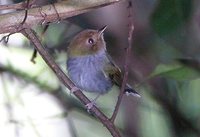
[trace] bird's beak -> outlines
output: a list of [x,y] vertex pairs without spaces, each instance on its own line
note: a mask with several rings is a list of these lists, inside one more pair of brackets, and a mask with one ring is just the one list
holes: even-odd
[[100,38],[101,36],[106,29],[107,27],[107,25],[102,28],[98,30],[99,36]]

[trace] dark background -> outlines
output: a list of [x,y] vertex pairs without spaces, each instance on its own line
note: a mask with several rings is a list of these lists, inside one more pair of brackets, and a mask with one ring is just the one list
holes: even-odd
[[[200,67],[199,61],[200,55],[200,41],[199,37],[200,31],[200,0],[132,0],[133,6],[132,10],[135,29],[133,36],[133,42],[130,60],[129,77],[128,81],[141,94],[142,98],[137,98],[130,96],[124,96],[116,122],[117,127],[121,130],[122,135],[126,137],[196,137],[200,136],[200,79],[199,75]],[[1,43],[0,50],[0,106],[0,111],[2,114],[0,129],[1,134],[8,137],[17,136],[40,136],[44,136],[55,137],[53,136],[95,137],[110,136],[109,132],[91,115],[89,115],[81,104],[63,87],[50,69],[45,64],[38,54],[35,65],[30,60],[34,48],[21,34],[15,34],[10,37],[8,44]],[[128,3],[124,1],[116,4],[90,11],[90,12],[67,19],[58,23],[51,23],[42,39],[44,44],[61,67],[66,71],[66,53],[67,47],[72,37],[80,31],[88,28],[93,29],[99,29],[105,25],[109,25],[104,35],[107,43],[107,49],[116,64],[123,70],[124,61],[126,52],[128,31],[128,11],[127,7]],[[97,106],[109,116],[111,116],[119,91],[115,86],[112,91],[97,100]],[[39,36],[43,30],[44,26],[33,27],[37,32]],[[50,1],[38,1],[37,5],[44,5],[50,3]],[[6,4],[12,1],[0,1],[0,4]],[[95,95],[90,93],[86,93],[92,99]]]

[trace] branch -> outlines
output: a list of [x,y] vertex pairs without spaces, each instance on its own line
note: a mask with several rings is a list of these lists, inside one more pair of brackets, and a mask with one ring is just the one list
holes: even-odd
[[[27,4],[25,3],[27,2],[19,2],[21,3],[14,4],[4,5],[0,5],[0,10],[21,10],[25,8]],[[33,5],[34,4],[36,0],[32,0],[29,4],[29,6]]]
[[128,70],[130,62],[130,57],[132,42],[132,37],[134,29],[134,25],[133,22],[131,8],[132,10],[132,4],[131,0],[129,0],[128,3],[129,4],[127,8],[128,8],[128,15],[129,13],[128,17],[129,21],[127,22],[129,22],[129,26],[127,27],[129,27],[128,38],[128,46],[126,50],[126,54],[125,59],[124,69],[125,73],[124,73],[122,85],[120,91],[116,105],[112,116],[110,119],[114,124],[114,120],[115,121],[119,108],[119,107],[121,103],[124,93],[124,92],[126,85],[128,77]]
[[[33,26],[51,22],[55,22],[59,20],[61,20],[74,16],[90,11],[90,10],[102,7],[108,5],[118,2],[123,0],[88,0],[64,0],[66,1],[61,1],[56,3],[47,5],[40,7],[29,7],[28,12],[26,20],[23,26],[27,28],[33,27]],[[16,32],[16,26],[17,26],[23,21],[24,17],[25,10],[20,10],[22,11],[16,11],[12,13],[9,13],[0,15],[0,34],[5,33],[9,33]]]
[[[35,47],[35,48],[42,57],[47,64],[53,71],[62,83],[70,90],[76,86],[72,83],[72,82],[65,74],[55,62],[52,57],[43,46],[38,38],[36,34],[33,30],[29,29],[24,29],[22,32],[33,44]],[[99,119],[102,123],[110,132],[113,137],[121,137],[119,132],[118,130],[112,122],[96,107],[92,107],[90,111]],[[73,92],[73,94],[85,105],[91,102],[90,101],[80,90]]]
[[15,31],[13,32],[11,32],[7,35],[1,38],[3,39],[0,39],[0,42],[3,41],[7,44],[10,36],[16,32],[21,31],[23,29],[23,25],[26,21],[28,13],[29,4],[29,0],[27,0],[27,2],[25,6],[26,6],[25,11],[25,15],[23,21],[19,24],[21,25],[16,25],[15,27]]

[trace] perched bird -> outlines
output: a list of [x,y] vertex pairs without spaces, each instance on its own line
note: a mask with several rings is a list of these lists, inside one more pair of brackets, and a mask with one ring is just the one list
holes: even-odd
[[[85,105],[90,108],[93,104],[94,102],[99,96],[108,92],[114,84],[118,86],[119,87],[121,87],[123,79],[122,80],[122,75],[120,69],[112,62],[110,57],[107,53],[106,48],[106,44],[104,40],[103,33],[107,27],[108,26],[106,26],[99,30],[87,29],[81,32],[74,37],[70,43],[67,52],[68,57],[67,61],[67,65],[68,73],[70,78],[74,83],[77,87],[85,91],[91,92],[98,93],[98,95],[91,104]],[[139,97],[140,95],[132,88],[127,84],[125,90],[126,93],[132,94]]]

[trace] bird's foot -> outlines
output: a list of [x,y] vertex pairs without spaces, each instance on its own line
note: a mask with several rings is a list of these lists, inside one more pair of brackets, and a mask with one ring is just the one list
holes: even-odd
[[84,106],[86,106],[88,113],[92,107],[97,105],[96,104],[96,103],[95,100],[92,101]]
[[73,86],[75,87],[72,87],[70,91],[70,95],[75,92],[81,89],[77,88],[79,87]]
[[96,99],[94,99],[89,103],[85,105],[87,109],[87,110],[90,114],[90,109],[95,106],[96,106],[96,100],[99,98],[100,94],[99,94],[94,98]]

